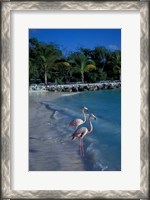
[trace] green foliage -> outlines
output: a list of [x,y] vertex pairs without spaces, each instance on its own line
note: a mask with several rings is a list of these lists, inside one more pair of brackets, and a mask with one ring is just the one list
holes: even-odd
[[93,60],[87,58],[84,54],[80,53],[76,52],[78,53],[73,53],[70,57],[70,62],[72,65],[73,73],[80,73],[81,77],[81,82],[84,83],[84,75],[85,73],[90,71],[96,69],[96,68],[95,64]]
[[46,84],[49,82],[52,82],[58,84],[62,84],[70,82],[98,82],[102,80],[115,80],[120,79],[121,71],[121,51],[110,51],[104,47],[95,47],[94,49],[80,48],[80,50],[72,53],[66,57],[63,57],[63,54],[58,45],[52,43],[48,44],[40,42],[35,38],[29,39],[29,81],[35,79],[39,79]]
[[[47,44],[38,42],[37,40],[33,38],[34,39],[30,39],[29,48],[29,54],[30,70],[32,71],[34,70],[34,66],[36,66],[38,71],[38,77],[40,77],[42,81],[43,79],[46,85],[47,83],[47,79],[52,77],[53,72],[53,68],[55,68],[55,62],[62,54],[62,53],[59,49],[55,44]],[[29,78],[33,78],[31,75]]]
[[111,53],[107,62],[107,64],[106,69],[105,69],[109,78],[110,79],[114,80],[113,79],[119,80],[121,75],[121,52],[119,51],[115,51]]

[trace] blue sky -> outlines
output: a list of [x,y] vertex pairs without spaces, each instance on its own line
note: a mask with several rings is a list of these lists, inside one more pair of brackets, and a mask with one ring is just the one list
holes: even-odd
[[29,29],[29,38],[36,38],[41,42],[50,43],[54,43],[58,44],[60,48],[63,52],[65,54],[76,51],[81,47],[88,48],[92,49],[97,46],[103,46],[112,51],[115,50],[121,50],[121,29]]

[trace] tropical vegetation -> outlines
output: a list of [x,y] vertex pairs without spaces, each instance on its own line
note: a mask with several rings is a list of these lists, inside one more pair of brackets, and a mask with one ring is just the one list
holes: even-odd
[[76,82],[88,83],[92,83],[97,82],[104,80],[119,80],[121,76],[121,51],[117,50],[111,51],[106,48],[101,46],[97,46],[93,49],[83,48],[81,47],[78,51],[74,52],[70,52],[69,54],[65,55],[57,44],[53,43],[46,43],[40,42],[35,38],[30,38],[29,41],[29,83],[33,82],[37,83],[42,82],[46,84],[51,83],[60,84]]

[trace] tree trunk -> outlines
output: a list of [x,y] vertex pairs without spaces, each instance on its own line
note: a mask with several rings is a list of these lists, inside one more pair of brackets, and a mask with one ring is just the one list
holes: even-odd
[[45,83],[47,86],[47,68],[45,64]]
[[103,62],[102,71],[104,71],[104,64]]
[[81,80],[83,84],[84,82],[84,72],[81,72]]

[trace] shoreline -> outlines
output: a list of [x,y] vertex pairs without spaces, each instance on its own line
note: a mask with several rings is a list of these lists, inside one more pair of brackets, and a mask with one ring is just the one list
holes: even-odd
[[29,95],[31,99],[33,97],[34,99],[35,95],[38,99],[39,102],[39,99],[44,98],[46,99],[44,100],[52,101],[58,98],[68,96],[76,95],[80,93],[81,92],[55,92],[44,90],[29,90]]
[[115,80],[117,81],[102,81],[98,83],[77,83],[65,84],[59,85],[51,84],[53,85],[37,84],[31,84],[29,88],[29,92],[60,92],[73,93],[85,91],[93,91],[106,89],[110,89],[121,88],[121,81]]
[[[72,131],[71,127],[70,129],[66,126],[59,126],[59,123],[63,121],[63,118],[57,118],[58,112],[53,110],[53,108],[47,106],[51,101],[55,102],[55,98],[56,99],[65,95],[72,95],[78,93],[46,92],[37,92],[35,91],[30,93],[29,102],[29,171],[55,171],[58,167],[61,168],[57,171],[78,171],[78,167],[84,171],[84,164],[80,155],[76,150],[78,143],[70,143],[70,134]],[[70,170],[69,160],[71,160],[73,156],[77,164],[73,165]],[[63,153],[63,158],[62,156]],[[59,167],[58,165],[59,162]]]

